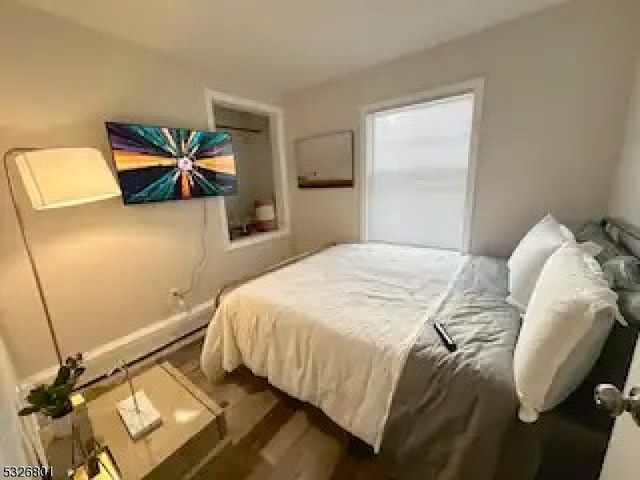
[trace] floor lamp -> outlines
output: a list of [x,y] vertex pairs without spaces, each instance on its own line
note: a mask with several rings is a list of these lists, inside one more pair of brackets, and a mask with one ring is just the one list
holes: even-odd
[[19,205],[15,186],[9,165],[9,160],[14,159],[17,170],[34,210],[41,210],[68,207],[110,198],[120,196],[120,190],[101,152],[93,148],[57,148],[51,149],[17,148],[6,152],[3,158],[3,164],[9,187],[9,192],[21,235],[43,309],[58,361],[62,365],[63,357],[52,321],[51,314],[43,288],[42,280],[27,237],[23,218]]

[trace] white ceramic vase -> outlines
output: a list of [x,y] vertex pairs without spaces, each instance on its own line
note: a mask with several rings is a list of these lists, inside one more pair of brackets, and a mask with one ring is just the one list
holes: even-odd
[[73,417],[72,412],[60,418],[51,418],[51,426],[54,437],[59,438],[66,438],[72,436],[73,422]]

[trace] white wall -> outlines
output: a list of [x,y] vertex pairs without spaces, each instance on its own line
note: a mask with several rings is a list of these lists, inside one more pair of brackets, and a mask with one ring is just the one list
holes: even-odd
[[[5,1],[0,3],[0,152],[16,146],[99,146],[108,156],[104,120],[131,121],[206,129],[205,86],[272,103],[272,96],[250,85],[86,30],[73,24]],[[178,313],[168,293],[171,287],[184,288],[198,258],[202,200],[127,207],[118,199],[73,208],[35,213],[24,196],[21,201],[63,352],[85,352]],[[21,376],[29,375],[56,362],[7,193],[5,176],[0,179],[0,334],[5,338]],[[290,242],[286,239],[225,253],[223,247],[224,230],[219,217],[217,199],[209,199],[208,263],[197,289],[187,298],[190,307],[209,300],[223,283],[278,261],[290,252]]]
[[637,64],[634,88],[630,104],[624,145],[621,160],[617,168],[613,183],[610,210],[612,216],[621,217],[633,225],[640,226],[640,57]]
[[[572,227],[606,212],[612,168],[619,155],[636,48],[640,40],[637,20],[640,14],[640,3],[635,0],[583,0],[570,3],[419,53],[327,83],[290,94],[285,99],[285,112],[290,142],[297,137],[342,129],[360,130],[359,109],[364,105],[482,76],[486,81],[484,116],[481,129],[474,216],[472,226],[472,250],[477,253],[507,255],[529,226],[549,210]],[[358,189],[299,190],[294,186],[295,169],[292,161],[291,176],[294,238],[296,250],[303,250],[331,240],[345,241],[358,239]]]

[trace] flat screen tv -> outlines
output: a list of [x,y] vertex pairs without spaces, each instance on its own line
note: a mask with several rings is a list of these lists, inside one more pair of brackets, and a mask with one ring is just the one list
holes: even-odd
[[124,202],[126,204],[132,204],[178,200],[210,196],[234,195],[237,189],[235,162],[230,134],[225,133],[124,123],[107,122],[106,126]]

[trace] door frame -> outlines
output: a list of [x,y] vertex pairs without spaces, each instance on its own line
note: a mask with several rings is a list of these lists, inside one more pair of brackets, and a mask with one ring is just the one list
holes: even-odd
[[368,194],[368,180],[371,170],[373,155],[373,114],[380,112],[441,100],[446,98],[470,93],[474,94],[474,101],[469,162],[467,174],[466,193],[461,248],[462,253],[469,253],[472,248],[472,224],[474,211],[475,187],[477,172],[477,162],[479,150],[480,132],[484,100],[484,78],[474,78],[469,80],[437,87],[427,90],[404,96],[367,105],[361,108],[360,115],[361,136],[360,143],[360,159],[358,173],[360,189],[359,214],[360,221],[359,232],[361,242],[368,242],[367,216]]

